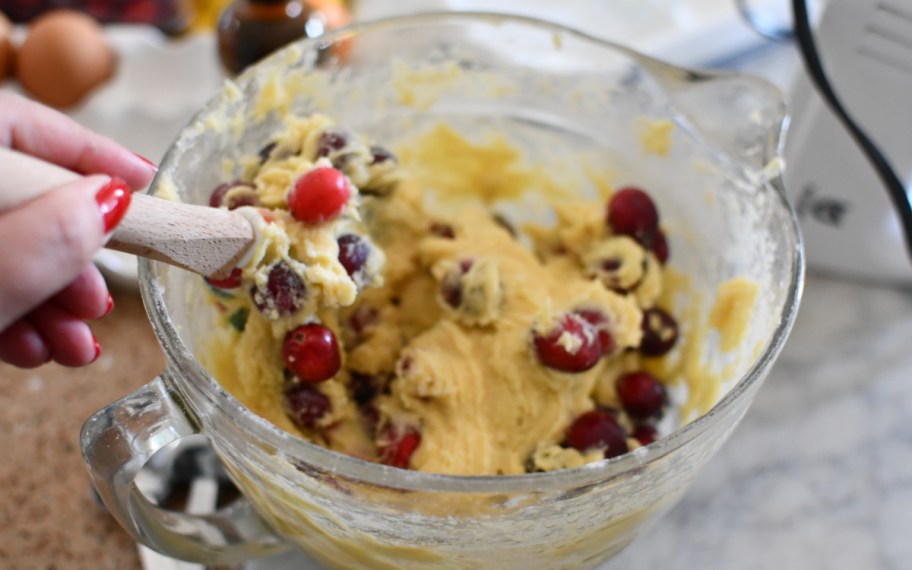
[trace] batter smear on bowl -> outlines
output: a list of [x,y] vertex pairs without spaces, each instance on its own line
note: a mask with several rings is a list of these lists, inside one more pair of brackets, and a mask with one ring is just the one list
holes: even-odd
[[514,227],[510,220],[481,207],[465,206],[446,216],[429,213],[419,184],[401,169],[393,152],[316,116],[287,119],[288,129],[253,159],[242,180],[227,181],[213,190],[211,206],[256,208],[260,241],[250,260],[224,281],[207,283],[223,321],[206,360],[215,377],[251,410],[284,429],[320,445],[370,461],[429,472],[474,475],[512,474],[570,468],[625,453],[660,437],[657,423],[670,405],[663,379],[645,370],[645,363],[675,350],[679,323],[666,307],[659,307],[668,246],[657,209],[647,189],[623,187],[601,202],[564,200],[554,204],[555,225]]

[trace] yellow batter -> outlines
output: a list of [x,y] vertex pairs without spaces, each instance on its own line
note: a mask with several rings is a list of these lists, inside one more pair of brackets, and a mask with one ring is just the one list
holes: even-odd
[[[619,374],[644,367],[635,349],[640,344],[642,311],[656,305],[663,293],[664,270],[657,258],[630,238],[611,235],[604,221],[604,204],[564,199],[555,205],[556,225],[522,227],[534,248],[525,247],[502,222],[481,208],[467,207],[445,219],[428,214],[419,185],[403,176],[392,161],[365,169],[363,161],[348,162],[346,172],[356,186],[370,189],[354,201],[344,217],[331,224],[302,230],[284,210],[284,194],[297,176],[319,165],[313,161],[316,141],[332,125],[323,117],[288,120],[288,128],[266,163],[252,162],[247,173],[264,205],[273,209],[263,234],[266,238],[244,276],[262,279],[262,260],[277,257],[300,261],[309,286],[315,285],[321,293],[296,314],[277,319],[254,308],[248,295],[213,295],[225,320],[202,359],[225,388],[256,413],[288,431],[335,450],[369,460],[377,460],[376,425],[413,426],[422,436],[409,465],[414,470],[452,474],[510,474],[575,467],[603,458],[601,453],[583,453],[560,446],[571,421],[597,406],[618,407],[614,383]],[[436,181],[442,189],[475,190],[484,204],[515,193],[523,180],[534,180],[533,190],[555,196],[573,195],[548,178],[541,168],[523,170],[519,154],[501,138],[473,144],[446,127],[438,127],[399,157],[420,162],[425,173],[438,166]],[[316,387],[331,400],[331,409],[314,430],[300,429],[286,416],[283,398],[285,378],[281,347],[285,335],[292,327],[315,319],[334,331],[342,346],[343,367],[337,375]],[[560,315],[582,308],[605,314],[616,348],[585,373],[564,373],[541,365],[532,346],[532,333],[545,331]],[[337,262],[336,238],[342,230],[364,232],[379,249],[371,259],[374,277],[366,284],[354,283]],[[728,287],[728,300],[713,327],[744,327],[754,302],[748,285]],[[369,380],[378,392],[367,407],[352,398],[357,384]],[[443,292],[449,279],[460,285],[461,301],[455,309]],[[598,262],[610,255],[623,259],[622,267],[604,276]],[[725,312],[740,322],[727,325]]]

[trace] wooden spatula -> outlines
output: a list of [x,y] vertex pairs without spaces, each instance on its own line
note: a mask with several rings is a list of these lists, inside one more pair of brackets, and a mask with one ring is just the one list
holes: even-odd
[[[255,241],[255,233],[249,220],[239,212],[216,208],[172,202],[142,194],[134,194],[129,209],[105,247],[124,252],[154,259],[192,271],[208,277],[222,278],[227,277]],[[53,188],[77,180],[81,175],[21,153],[0,147],[0,212],[4,212]]]

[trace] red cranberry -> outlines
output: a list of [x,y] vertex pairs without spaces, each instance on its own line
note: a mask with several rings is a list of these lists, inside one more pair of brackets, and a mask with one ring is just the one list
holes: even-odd
[[384,381],[376,376],[351,371],[350,387],[354,401],[360,406],[364,406],[371,402],[384,387]]
[[345,175],[333,168],[324,167],[315,169],[303,175],[296,183],[288,195],[288,206],[294,218],[304,223],[313,224],[321,223],[333,219],[338,216],[350,197],[350,187]]
[[300,277],[285,263],[280,261],[274,264],[269,272],[265,286],[254,286],[251,292],[254,303],[261,312],[271,317],[273,312],[278,316],[285,316],[291,314],[300,308],[305,296],[306,288]]
[[284,392],[286,411],[295,424],[302,428],[312,429],[316,427],[319,420],[328,414],[331,408],[331,403],[329,398],[312,385],[301,382],[294,382],[287,385]]
[[645,424],[640,424],[635,427],[631,435],[643,446],[649,445],[659,439],[658,432],[655,427]]
[[603,449],[606,458],[616,457],[628,451],[625,432],[613,416],[601,410],[593,410],[578,417],[570,426],[567,431],[564,444],[582,452],[598,449]]
[[664,386],[648,373],[641,371],[626,373],[618,378],[616,387],[622,406],[629,416],[636,419],[646,419],[661,416],[667,395]]
[[352,234],[344,234],[338,238],[339,254],[338,258],[350,277],[354,278],[356,274],[362,269],[367,260],[370,250],[368,245],[360,236]]
[[410,461],[412,456],[421,443],[421,433],[412,425],[398,426],[393,423],[389,423],[382,430],[378,437],[377,445],[380,462],[384,464],[405,469],[409,467]]
[[666,312],[658,308],[654,308],[643,311],[642,329],[643,335],[639,350],[643,354],[649,356],[661,356],[669,352],[676,343],[678,336],[678,327],[674,318]]
[[250,189],[239,193],[235,193],[228,198],[227,209],[232,210],[245,206],[251,206],[255,207],[260,205],[259,197],[257,195],[254,190]]
[[361,306],[354,310],[347,320],[348,326],[351,331],[356,343],[360,342],[363,338],[366,330],[379,321],[380,314],[378,310],[373,307],[367,306]]
[[[226,207],[232,210],[242,206],[255,206],[259,205],[259,199],[257,195],[253,184],[236,181],[235,182],[222,184],[217,187],[212,193],[209,200],[210,207]],[[226,196],[230,191],[234,191],[231,197],[226,201]]]
[[610,258],[602,261],[601,266],[602,269],[607,272],[612,272],[616,271],[622,267],[623,263],[621,259],[617,258]]
[[371,165],[389,162],[396,163],[397,161],[395,155],[385,148],[377,145],[375,145],[370,147],[372,159]]
[[411,370],[412,366],[414,362],[411,356],[408,355],[401,357],[397,364],[397,373],[401,376],[407,375]]
[[[599,276],[604,285],[611,290],[620,294],[626,294],[638,284],[636,282],[632,283],[622,278],[623,273],[622,269],[624,265],[625,260],[619,257],[611,257],[601,261],[599,268],[603,274]],[[622,282],[626,286],[620,286]]]
[[447,274],[443,279],[441,283],[441,295],[446,303],[452,307],[457,308],[462,304],[463,296],[462,279],[463,275],[469,271],[473,264],[473,260],[460,260],[458,271]]
[[[533,340],[539,361],[545,366],[565,372],[583,372],[593,367],[598,361],[602,353],[597,331],[586,321],[582,317],[571,313],[563,316],[557,325],[544,336],[533,334]],[[568,350],[561,341],[563,335],[569,335],[575,347],[573,351]]]
[[217,186],[213,191],[210,196],[209,201],[209,206],[217,208],[221,206],[225,195],[232,186],[233,185],[228,183],[224,183]]
[[429,230],[431,234],[442,238],[451,239],[455,239],[455,232],[452,226],[443,223],[433,222],[430,226]]
[[628,187],[620,190],[613,195],[608,205],[607,222],[611,229],[617,234],[630,236],[642,243],[651,242],[658,229],[658,212],[651,198],[641,189],[633,187]]
[[339,130],[328,130],[321,134],[317,144],[317,157],[328,157],[331,153],[339,151],[345,148],[349,141],[349,137],[346,132]]
[[283,347],[283,355],[286,366],[299,378],[304,382],[317,383],[330,379],[338,372],[341,366],[341,358],[338,344],[335,335],[331,329],[319,324],[311,323],[296,327],[286,335]]
[[222,279],[218,279],[209,277],[205,277],[205,281],[211,286],[220,289],[233,289],[239,287],[241,284],[241,278],[242,272],[241,268],[235,267],[228,276]]
[[362,426],[370,433],[376,432],[380,419],[380,412],[374,405],[366,405],[360,408],[360,413]]
[[610,332],[607,318],[602,312],[591,309],[581,309],[574,312],[576,314],[595,328],[601,348],[601,353],[603,356],[610,355],[614,350],[614,340]]
[[669,249],[666,236],[661,230],[658,230],[654,237],[650,247],[651,251],[656,255],[660,263],[664,264],[667,262],[669,255]]

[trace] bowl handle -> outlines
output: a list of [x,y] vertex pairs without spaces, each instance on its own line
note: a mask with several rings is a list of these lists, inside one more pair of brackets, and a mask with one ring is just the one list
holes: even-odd
[[136,476],[149,459],[159,450],[173,442],[200,432],[186,411],[165,385],[160,376],[135,392],[97,412],[84,424],[80,439],[83,456],[94,486],[106,507],[123,528],[136,540],[168,556],[202,564],[224,564],[237,563],[246,559],[274,554],[288,548],[288,544],[274,534],[258,516],[247,501],[241,498],[228,507],[210,515],[191,515],[163,509],[150,502],[135,485]]

